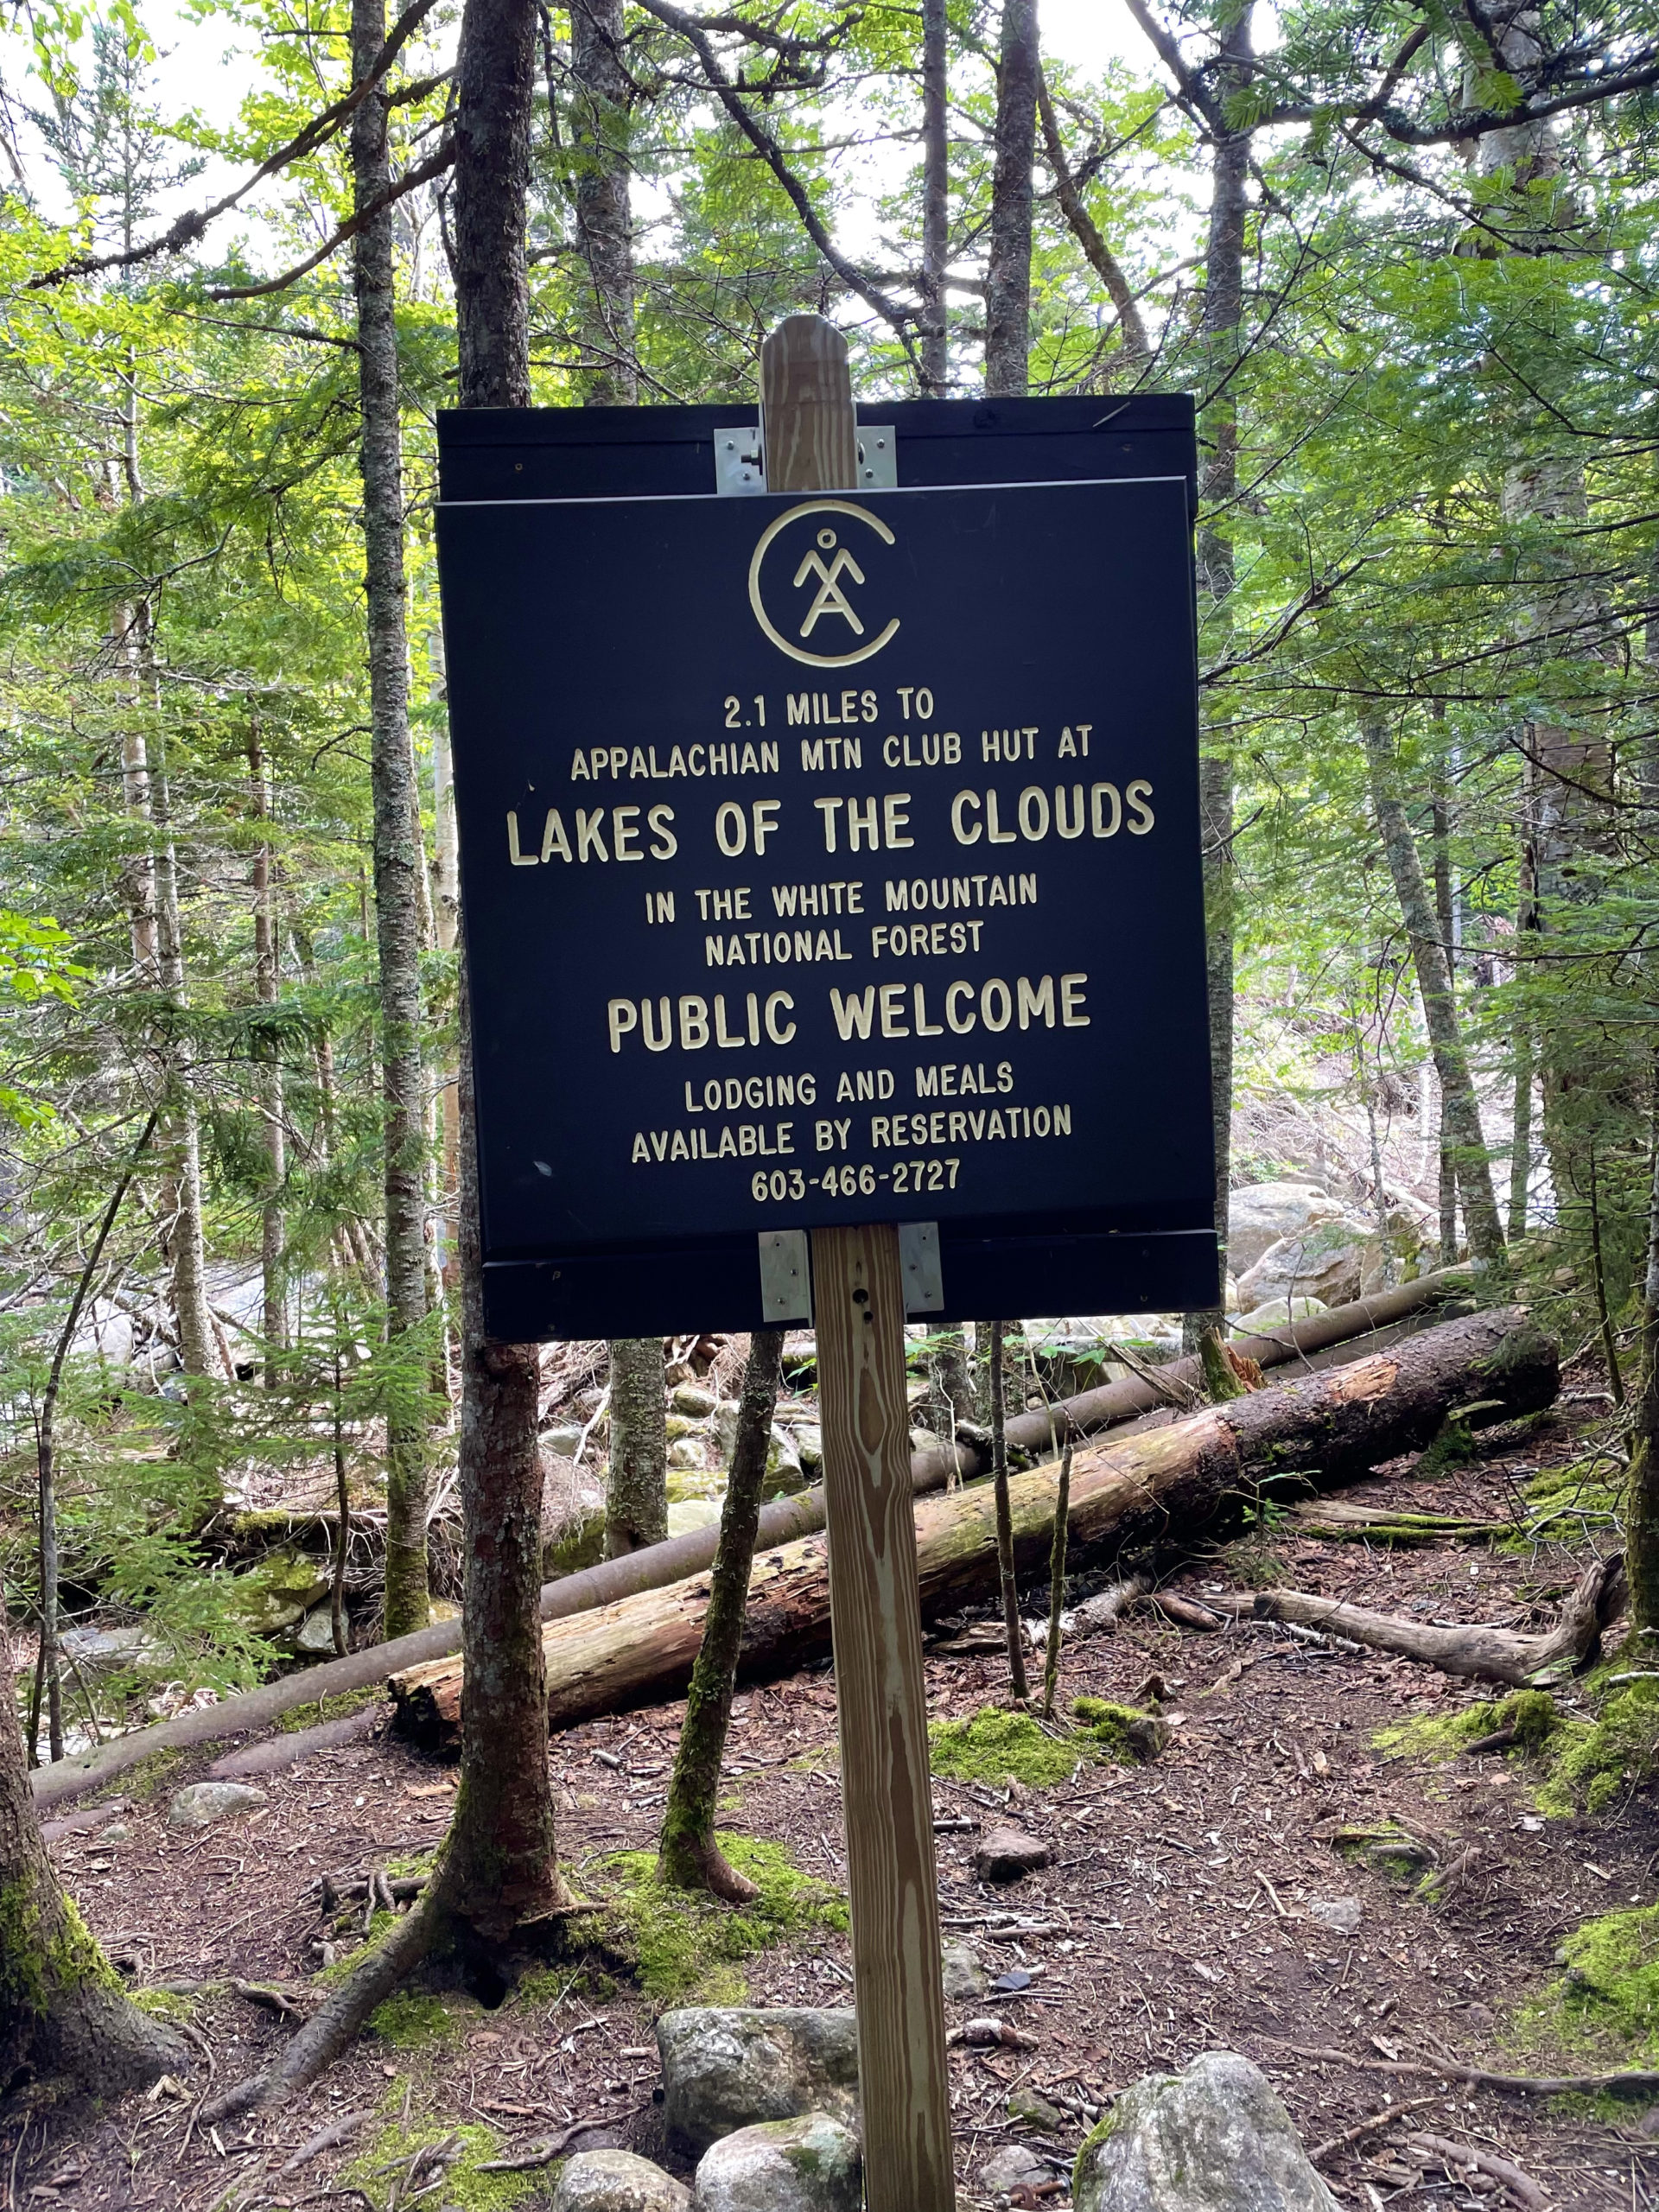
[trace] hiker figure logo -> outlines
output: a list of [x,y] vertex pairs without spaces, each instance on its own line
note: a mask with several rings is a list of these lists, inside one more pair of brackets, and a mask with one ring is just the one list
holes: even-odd
[[[874,535],[874,542],[865,540],[865,554],[897,544],[893,531],[872,511],[845,499],[823,499],[798,505],[773,519],[759,540],[749,564],[748,594],[756,620],[770,641],[797,661],[822,668],[845,667],[871,658],[887,645],[900,626],[896,616],[870,634],[876,618],[868,607],[869,578],[857,552],[842,540],[847,528],[822,521],[791,573],[787,560],[801,534],[797,531],[768,575],[766,564],[772,547],[797,524],[830,514],[849,519]],[[816,587],[804,609],[798,598],[774,619],[766,600],[769,582],[781,603],[784,577],[794,594]],[[846,651],[808,650],[806,641],[823,646],[845,640]]]

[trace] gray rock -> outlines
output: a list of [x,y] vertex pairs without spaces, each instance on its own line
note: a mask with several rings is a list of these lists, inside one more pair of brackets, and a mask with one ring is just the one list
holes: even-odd
[[991,1831],[982,1839],[974,1853],[975,1873],[982,1881],[1002,1883],[1014,1881],[1048,1866],[1051,1855],[1048,1846],[1015,1828],[1005,1827]]
[[1312,2165],[1282,2104],[1259,2069],[1238,2054],[1216,2050],[1201,2055],[1179,2076],[1148,2076],[1124,2092],[1079,2152],[1074,2212],[1337,2212],[1336,2201]]
[[754,2124],[821,2113],[853,2124],[857,2114],[857,2059],[855,2016],[851,2008],[693,2007],[668,2012],[658,2021],[656,2031],[664,2071],[665,2120],[671,2136],[696,2156],[723,2137]]
[[[794,1492],[806,1487],[801,1457],[793,1437],[775,1425],[771,1431],[761,1494],[767,1498]],[[734,1448],[738,1414],[737,1401],[721,1401],[715,1408],[709,1425],[722,1468],[729,1470]]]
[[974,1948],[964,1942],[944,1945],[942,1955],[944,1994],[948,2001],[968,2001],[983,1995],[989,1987],[990,1975]]
[[821,1469],[823,1462],[822,1429],[817,1424],[798,1422],[791,1431],[803,1468],[810,1474],[817,1474]]
[[700,1434],[684,1434],[669,1443],[665,1462],[669,1468],[683,1471],[700,1471],[705,1468],[705,1455]]
[[690,2190],[653,2163],[620,2149],[578,2152],[563,2163],[548,2212],[690,2212],[693,2200]]
[[1241,1281],[1272,1245],[1285,1238],[1303,1234],[1319,1224],[1340,1217],[1344,1208],[1323,1188],[1314,1184],[1283,1181],[1251,1185],[1231,1192],[1229,1203],[1229,1267]]
[[860,2212],[863,2196],[861,2156],[857,2139],[847,2127],[824,2113],[812,2112],[799,2117],[754,2125],[722,2138],[706,2152],[696,2169],[695,2196],[696,2212]]
[[693,1420],[703,1420],[715,1411],[718,1401],[715,1393],[694,1384],[682,1383],[675,1388],[669,1401],[675,1412]]
[[131,1836],[131,1829],[126,1822],[118,1820],[111,1822],[99,1833],[99,1844],[117,1845],[129,1841]]
[[1307,1294],[1333,1306],[1359,1296],[1367,1253],[1375,1231],[1375,1224],[1338,1212],[1335,1217],[1320,1220],[1305,1231],[1274,1242],[1239,1280],[1240,1306],[1248,1313],[1271,1300]]
[[697,1529],[718,1524],[721,1515],[721,1506],[719,1500],[692,1498],[670,1503],[667,1512],[667,1529],[671,1538],[685,1535]]
[[540,1444],[544,1456],[549,1455],[570,1462],[582,1442],[584,1425],[564,1423],[542,1431]]
[[1029,2088],[1015,2089],[1007,2101],[1007,2109],[1012,2119],[1045,2134],[1058,2134],[1064,2132],[1066,2123],[1066,2115],[1048,2100]]
[[1314,1317],[1327,1310],[1319,1300],[1299,1294],[1294,1299],[1274,1298],[1248,1312],[1237,1314],[1230,1324],[1232,1334],[1242,1336],[1262,1334]]
[[294,1639],[296,1651],[309,1656],[332,1656],[334,1653],[331,1609],[323,1606],[313,1611],[306,1617]]
[[331,1578],[328,1563],[293,1546],[283,1546],[266,1554],[246,1573],[234,1577],[229,1590],[230,1601],[252,1630],[269,1635],[297,1626],[309,1610],[329,1591]]
[[1307,1909],[1309,1917],[1332,1932],[1348,1936],[1357,1933],[1363,1916],[1361,1900],[1355,1895],[1344,1895],[1330,1899],[1317,1898],[1310,1899]]
[[990,2196],[1007,2195],[1019,2187],[1034,2189],[1054,2180],[1053,2171],[1039,2154],[1025,2145],[1013,2144],[1002,2146],[988,2159],[979,2171],[979,2188]]
[[540,1530],[543,1579],[550,1580],[595,1564],[604,1556],[605,1486],[597,1474],[570,1459],[582,1432],[559,1429],[543,1433],[539,1446],[543,1480]]
[[65,1630],[60,1638],[62,1654],[83,1671],[111,1672],[165,1656],[165,1647],[138,1626],[108,1629],[73,1628]]
[[171,1827],[186,1829],[203,1829],[224,1819],[253,1809],[266,1803],[265,1793],[253,1787],[229,1781],[207,1781],[185,1786],[174,1796],[168,1807],[168,1820]]

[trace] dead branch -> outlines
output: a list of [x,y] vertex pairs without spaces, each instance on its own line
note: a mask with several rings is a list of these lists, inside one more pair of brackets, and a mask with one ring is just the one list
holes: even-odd
[[1313,2147],[1308,2153],[1310,2163],[1318,2165],[1334,2154],[1387,2127],[1403,2116],[1444,2101],[1439,2092],[1392,2104]]
[[1516,2165],[1503,2158],[1467,2144],[1456,2143],[1435,2134],[1414,2133],[1408,2138],[1409,2148],[1442,2162],[1451,2180],[1473,2169],[1497,2181],[1528,2212],[1547,2212],[1548,2200],[1544,2190]]
[[1622,1554],[1614,1553],[1592,1564],[1567,1602],[1556,1628],[1547,1635],[1530,1635],[1478,1624],[1455,1628],[1436,1627],[1309,1593],[1282,1590],[1217,1596],[1206,1601],[1219,1613],[1294,1624],[1344,1637],[1351,1643],[1411,1658],[1452,1675],[1522,1687],[1581,1670],[1597,1659],[1605,1627],[1623,1610],[1627,1596]]

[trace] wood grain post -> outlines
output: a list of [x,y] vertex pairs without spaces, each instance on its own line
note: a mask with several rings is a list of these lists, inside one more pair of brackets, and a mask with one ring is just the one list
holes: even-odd
[[[868,2212],[953,2212],[955,2196],[905,1365],[903,1285],[896,1224],[815,1230],[810,1239],[830,1559],[830,1604],[848,1855]],[[857,443],[846,340],[824,318],[790,316],[762,344],[762,429],[769,492],[855,489]]]

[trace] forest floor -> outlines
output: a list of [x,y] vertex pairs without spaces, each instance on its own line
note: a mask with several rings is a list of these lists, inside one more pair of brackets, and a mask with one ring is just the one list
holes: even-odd
[[[1560,1998],[1562,1939],[1598,1916],[1659,1904],[1659,1806],[1637,1778],[1598,1816],[1543,1817],[1527,1758],[1384,1756],[1376,1732],[1491,1695],[1403,1660],[1301,1643],[1268,1624],[1182,1633],[1144,1613],[1065,1652],[1063,1693],[1133,1701],[1161,1675],[1170,1745],[1147,1767],[1084,1764],[1048,1788],[936,1781],[944,1934],[1026,1986],[948,2006],[952,2023],[996,2012],[1028,2039],[1023,2048],[953,2047],[950,2068],[963,2206],[990,2203],[977,2178],[988,2155],[1014,2139],[1052,2152],[1055,2187],[1028,2202],[1059,2205],[1089,2108],[1148,2071],[1178,2069],[1206,2048],[1243,2050],[1266,2070],[1311,2147],[1397,2102],[1421,2101],[1403,2120],[1325,2156],[1322,2168],[1344,2204],[1454,2207],[1513,2201],[1407,2150],[1414,2128],[1501,2153],[1538,2186],[1535,2205],[1644,2208],[1659,2202],[1659,2106],[1516,2095],[1452,2083],[1433,2069],[1437,2056],[1533,2075],[1654,2061],[1590,2033]],[[56,2201],[95,2212],[333,2202],[383,2210],[414,2149],[462,2131],[467,2158],[423,2204],[495,2212],[543,2200],[550,2174],[469,2171],[575,2128],[569,2148],[625,2143],[686,2172],[663,2139],[652,2020],[688,1967],[716,1994],[775,2004],[849,2002],[849,1948],[833,1898],[844,1882],[832,1678],[823,1667],[741,1695],[729,1745],[729,1827],[782,1847],[805,1882],[784,1883],[767,1946],[746,1957],[695,1914],[636,1924],[656,1996],[621,1978],[613,1946],[531,1974],[493,2008],[456,1991],[408,1996],[301,2102],[207,2133],[192,2124],[201,2075],[88,2118],[45,2114],[0,2135],[5,2210]],[[303,1987],[316,1970],[317,1878],[421,1861],[443,1834],[454,1777],[385,1732],[260,1779],[264,1807],[196,1834],[167,1826],[169,1795],[210,1762],[173,1765],[123,1817],[124,1840],[83,1832],[56,1841],[54,1857],[99,1937],[137,1984],[221,1984],[181,2003],[223,2083],[248,2071],[288,2031],[271,2012],[221,1986],[231,1980]],[[1313,1539],[1287,1522],[1249,1534],[1176,1578],[1183,1592],[1275,1580],[1430,1620],[1545,1623],[1597,1541],[1567,1519],[1577,1541],[1516,1551],[1477,1542],[1395,1549]],[[675,1702],[576,1727],[551,1742],[566,1872],[583,1896],[617,1893],[617,1853],[652,1849],[683,1707]],[[1606,1413],[1595,1375],[1575,1370],[1559,1408],[1498,1452],[1429,1478],[1402,1459],[1344,1497],[1502,1519],[1528,1478],[1582,1455],[1586,1427]],[[1399,1825],[1429,1844],[1443,1868],[1479,1847],[1443,1903],[1337,1851],[1336,1830]],[[997,1703],[1006,1671],[995,1651],[928,1658],[933,1716],[962,1719]],[[1051,1867],[1005,1890],[982,1886],[970,1868],[976,1830],[1013,1821],[1052,1847]],[[1037,2091],[1063,2110],[1058,2136],[1010,2118],[1015,2091]],[[285,2176],[282,2166],[332,2120],[359,2113],[358,2131]],[[1309,1906],[1357,1897],[1357,1932],[1332,1932]]]

